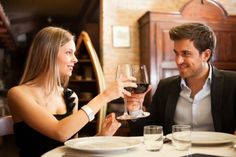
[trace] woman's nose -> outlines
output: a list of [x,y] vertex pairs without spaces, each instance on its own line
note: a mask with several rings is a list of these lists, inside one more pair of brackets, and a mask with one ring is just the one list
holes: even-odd
[[78,61],[77,57],[74,55],[73,56],[72,62],[73,61],[75,63],[79,62]]

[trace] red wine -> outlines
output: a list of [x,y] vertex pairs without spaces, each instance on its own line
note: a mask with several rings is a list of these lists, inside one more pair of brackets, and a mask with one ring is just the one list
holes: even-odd
[[126,90],[132,93],[139,94],[144,93],[148,88],[149,84],[148,84],[140,83],[142,84],[137,84],[137,88],[131,87],[125,87]]

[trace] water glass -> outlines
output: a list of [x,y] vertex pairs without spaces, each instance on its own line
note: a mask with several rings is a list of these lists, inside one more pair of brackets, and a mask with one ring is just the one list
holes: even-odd
[[189,125],[173,125],[172,128],[172,142],[176,149],[179,150],[188,150],[191,146],[191,126]]
[[151,151],[156,151],[160,150],[163,144],[163,130],[162,126],[152,125],[148,125],[150,126],[144,126],[144,143],[146,150]]

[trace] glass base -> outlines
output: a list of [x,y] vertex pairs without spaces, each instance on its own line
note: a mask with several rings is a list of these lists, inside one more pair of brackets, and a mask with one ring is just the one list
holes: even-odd
[[145,112],[143,111],[142,113],[136,116],[131,115],[127,114],[123,114],[123,115],[116,118],[119,120],[129,120],[141,118],[147,117],[151,114],[149,112]]

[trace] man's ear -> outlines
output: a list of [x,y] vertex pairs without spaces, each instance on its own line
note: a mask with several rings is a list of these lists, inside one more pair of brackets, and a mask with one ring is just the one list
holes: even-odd
[[210,49],[206,49],[203,53],[202,51],[202,59],[207,62],[210,58],[211,57],[211,53],[212,53]]

